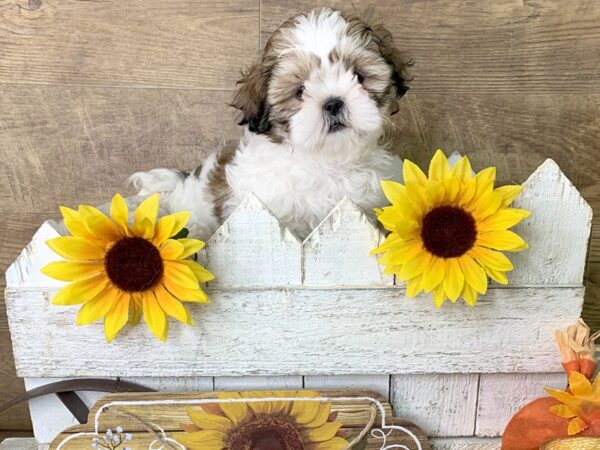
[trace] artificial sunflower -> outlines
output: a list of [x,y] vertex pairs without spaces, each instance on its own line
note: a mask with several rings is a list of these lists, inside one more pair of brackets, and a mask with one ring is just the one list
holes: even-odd
[[506,273],[514,268],[512,263],[501,251],[519,251],[528,248],[523,239],[509,229],[531,214],[524,210],[509,207],[512,202],[523,189],[519,184],[494,188],[496,169],[491,166],[474,175],[468,157],[462,157],[452,169],[442,150],[438,150],[431,162],[428,177],[411,161],[405,160],[403,169],[404,185],[390,181],[382,181],[382,188],[391,205],[376,211],[379,220],[390,233],[382,245],[375,249],[372,253],[383,253],[379,261],[386,266],[385,273],[393,273],[401,280],[407,282],[407,297],[413,297],[422,291],[433,292],[434,303],[439,308],[448,298],[454,302],[461,296],[470,306],[475,305],[479,294],[486,294],[489,277],[502,284],[508,284]]
[[[180,424],[185,432],[175,434],[174,438],[191,450],[342,450],[348,447],[348,441],[340,435],[341,422],[335,420],[337,413],[331,411],[332,407],[331,403],[313,400],[256,401],[203,404],[201,409],[188,407],[187,413],[193,424]],[[320,393],[309,391],[299,391],[295,393],[279,392],[258,392],[224,393],[219,395],[219,399],[243,399],[275,397],[318,397]]]
[[562,404],[552,406],[550,410],[553,414],[566,419],[570,419],[568,430],[568,435],[576,435],[590,427],[590,425],[600,423],[600,378],[596,377],[593,383],[584,375],[578,372],[572,372],[569,377],[569,391],[551,389],[545,388],[546,393]]
[[168,335],[168,324],[167,315],[189,325],[193,324],[192,317],[181,301],[207,303],[208,299],[199,284],[213,279],[213,275],[196,262],[187,258],[200,250],[205,245],[202,241],[194,239],[171,239],[184,228],[190,214],[186,212],[180,212],[157,219],[159,204],[158,193],[144,200],[134,212],[133,223],[129,225],[129,211],[124,198],[117,193],[112,200],[109,217],[96,208],[82,204],[78,210],[61,207],[64,223],[71,235],[48,240],[47,245],[65,260],[50,263],[40,270],[47,276],[70,283],[59,291],[51,302],[56,305],[73,305],[82,304],[75,321],[79,325],[89,324],[103,318],[106,340],[113,340],[126,323],[137,324],[142,314],[148,326],[156,337],[164,341]]

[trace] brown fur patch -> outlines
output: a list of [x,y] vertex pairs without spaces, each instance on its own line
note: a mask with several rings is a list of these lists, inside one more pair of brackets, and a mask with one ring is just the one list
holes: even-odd
[[233,141],[227,143],[225,147],[221,149],[211,170],[208,174],[208,190],[213,198],[213,212],[219,222],[223,222],[223,208],[225,203],[231,195],[231,189],[227,181],[226,174],[226,167],[234,158],[237,148],[238,143]]

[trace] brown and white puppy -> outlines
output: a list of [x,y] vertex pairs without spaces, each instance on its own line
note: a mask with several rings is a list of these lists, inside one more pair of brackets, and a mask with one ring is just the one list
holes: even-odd
[[244,72],[231,105],[240,110],[244,134],[236,148],[224,150],[206,160],[202,166],[189,176],[165,168],[135,174],[130,178],[142,195],[162,191],[162,204],[170,211],[187,210],[192,212],[190,232],[205,240],[249,193],[255,193],[286,226],[300,237],[306,236],[345,195],[367,211],[384,204],[380,187],[380,179],[401,179],[401,161],[387,152],[386,146],[391,126],[390,116],[398,111],[398,101],[406,92],[406,60],[395,47],[388,31],[363,19],[326,8],[293,17],[283,24],[270,38],[259,61]]

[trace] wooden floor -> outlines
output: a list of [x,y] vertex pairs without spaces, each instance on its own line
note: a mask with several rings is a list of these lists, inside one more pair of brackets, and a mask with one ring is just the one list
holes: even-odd
[[[67,0],[0,0],[0,270],[5,270],[44,219],[57,217],[58,204],[102,203],[116,192],[132,193],[123,183],[133,171],[163,166],[190,168],[240,133],[228,104],[241,67],[251,62],[272,31],[290,15],[324,2],[279,0],[169,0],[89,1]],[[438,146],[449,152],[457,149],[471,157],[476,168],[496,164],[501,182],[522,182],[546,157],[554,158],[598,213],[590,248],[585,316],[596,328],[600,327],[600,2],[584,0],[538,0],[393,0],[353,1],[358,10],[373,4],[399,45],[415,59],[412,87],[394,120],[398,127],[394,145],[399,154],[425,164]],[[0,401],[23,390],[22,382],[15,377],[4,307],[0,308]],[[0,430],[30,430],[27,409],[22,406],[0,415]],[[350,2],[328,2],[339,7]]]

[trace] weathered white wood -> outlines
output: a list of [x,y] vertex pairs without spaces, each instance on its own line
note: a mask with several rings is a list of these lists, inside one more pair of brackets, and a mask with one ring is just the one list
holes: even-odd
[[394,280],[393,275],[386,275],[382,274],[383,268],[379,263],[376,256],[369,253],[380,244],[385,237],[368,216],[348,198],[344,198],[306,239],[303,245],[303,269],[304,275],[303,284],[309,286],[359,286],[392,285]]
[[63,259],[46,246],[46,241],[60,236],[66,234],[63,225],[54,221],[50,220],[45,222],[41,226],[36,232],[29,243],[13,263],[7,270],[5,275],[8,288],[16,288],[22,286],[27,286],[31,287],[40,286],[50,287],[52,286],[63,287],[65,283],[48,277],[41,273],[40,269],[48,263],[54,261]]
[[500,450],[501,446],[501,438],[488,438],[466,437],[454,438],[433,438],[429,439],[431,445],[433,450]]
[[325,390],[347,389],[354,390],[368,390],[376,392],[389,399],[390,389],[390,375],[340,375],[336,376],[304,376],[304,386],[306,389]]
[[127,381],[139,384],[139,385],[153,389],[157,391],[170,392],[210,391],[213,390],[214,382],[213,377],[125,377],[124,380]]
[[475,435],[489,437],[501,436],[507,424],[513,415],[522,407],[535,399],[545,396],[544,387],[563,389],[566,385],[566,374],[560,373],[507,374],[482,374],[480,379],[479,396],[477,411],[477,425]]
[[243,377],[215,377],[214,382],[214,387],[216,391],[232,391],[255,390],[297,390],[303,388],[303,381],[301,376],[245,376]]
[[[79,423],[62,403],[56,395],[48,395],[36,398],[29,401],[29,407],[35,438],[40,443],[50,443],[54,437],[68,427]],[[24,378],[25,388],[29,390],[54,382],[63,380],[59,378]],[[99,392],[86,392],[82,391],[77,393],[89,409],[95,402],[107,394]]]
[[206,247],[206,257],[208,266],[215,276],[215,280],[210,283],[214,286],[239,287],[276,286],[297,285],[301,284],[301,244],[289,230],[283,227],[255,195],[251,194],[244,200],[208,241]]
[[592,212],[591,208],[553,160],[547,159],[529,178],[524,184],[524,190],[514,203],[515,207],[531,210],[533,215],[513,229],[529,244],[529,249],[510,256],[516,269],[508,275],[512,286],[537,285],[582,285],[583,279],[587,248],[591,228]]
[[60,376],[186,376],[273,375],[315,375],[462,372],[550,372],[560,369],[560,358],[551,337],[555,329],[576,320],[581,312],[583,288],[547,288],[491,289],[475,308],[450,303],[439,309],[433,308],[429,299],[406,300],[404,289],[395,286],[386,288],[334,290],[295,289],[212,291],[210,305],[190,305],[196,324],[193,328],[172,321],[168,343],[158,342],[144,325],[125,329],[116,341],[105,343],[102,322],[83,327],[75,326],[75,308],[48,305],[56,290],[24,289],[7,289],[6,297],[17,369],[20,376],[39,377]]
[[413,374],[409,375],[392,375],[392,383],[391,402],[395,415],[406,418],[418,424],[427,436],[470,436],[474,434],[475,424],[475,416],[479,374]]
[[47,445],[38,445],[37,441],[33,438],[8,438],[0,443],[0,450],[47,450],[49,446]]

